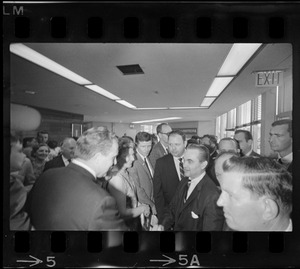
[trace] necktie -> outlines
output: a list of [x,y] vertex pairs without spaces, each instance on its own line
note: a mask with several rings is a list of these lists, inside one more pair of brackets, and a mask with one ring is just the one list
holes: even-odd
[[151,170],[146,160],[148,159],[145,157],[144,160],[146,166],[152,178],[152,175]]
[[280,164],[284,164],[283,163],[281,159],[280,157],[278,160],[278,161]]
[[182,158],[179,158],[180,166],[180,175],[181,181],[184,177],[184,171]]
[[191,182],[191,180],[188,180],[185,191],[185,194],[184,201],[185,203],[188,198],[187,194],[188,196],[188,192]]

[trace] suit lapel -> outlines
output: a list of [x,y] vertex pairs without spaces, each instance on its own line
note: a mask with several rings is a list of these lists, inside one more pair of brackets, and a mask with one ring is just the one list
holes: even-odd
[[176,175],[178,182],[180,182],[180,178],[178,176],[177,170],[176,168],[174,159],[172,154],[171,154],[167,155],[167,156],[169,164],[167,167],[169,168],[167,173],[170,173],[171,171],[175,174],[173,175]]
[[[139,154],[140,153],[136,153],[137,160],[142,168],[146,172],[150,179],[152,179],[152,177],[147,167],[146,166],[145,162],[144,161]],[[148,164],[149,165],[150,165],[153,172],[153,169],[149,161]]]
[[206,178],[207,175],[205,175],[203,179],[198,183],[188,198],[181,208],[181,210],[184,210],[193,200],[197,198],[198,194],[201,190],[203,185],[205,184]]

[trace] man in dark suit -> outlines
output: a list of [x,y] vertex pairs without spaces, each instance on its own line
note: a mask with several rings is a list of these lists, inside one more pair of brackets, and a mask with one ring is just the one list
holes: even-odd
[[221,231],[224,223],[224,218],[222,210],[216,203],[219,197],[220,193],[217,187],[207,175],[205,171],[209,158],[209,150],[203,145],[189,144],[184,154],[184,171],[186,178],[181,181],[167,211],[165,212],[162,224],[154,228],[157,230],[192,231]]
[[159,142],[154,145],[151,151],[149,156],[149,160],[154,170],[155,170],[156,160],[168,154],[168,136],[172,129],[167,123],[162,123],[158,125],[156,129],[158,137],[159,137]]
[[67,137],[67,138],[64,139],[61,148],[61,153],[60,155],[45,163],[44,171],[45,171],[51,168],[64,167],[68,165],[72,159],[73,159],[76,145],[76,141],[72,138]]
[[249,131],[245,130],[236,130],[234,136],[234,138],[237,142],[238,140],[241,156],[242,156],[260,157],[260,155],[254,151],[253,150],[252,148],[253,144],[253,139],[252,135]]
[[33,225],[36,230],[128,230],[120,216],[115,199],[99,185],[96,181],[96,177],[104,177],[109,169],[115,162],[118,151],[118,144],[117,139],[112,137],[108,131],[104,130],[100,128],[92,128],[83,133],[77,142],[77,146],[75,152],[75,159],[66,167],[51,169],[42,174],[35,184],[32,190],[30,208],[31,218]]
[[[183,159],[182,159],[185,149],[187,143],[186,138],[184,133],[178,130],[170,132],[168,140],[170,153],[167,155],[157,160],[153,179],[154,193],[155,206],[156,206],[159,223],[161,223],[165,209],[166,209],[174,196],[177,187],[180,181],[184,178],[183,163]],[[180,169],[180,161],[182,164],[182,174],[181,176]]]
[[278,154],[278,158],[277,161],[284,166],[291,174],[292,172],[293,152],[292,143],[293,145],[292,132],[292,120],[288,119],[283,119],[285,120],[279,120],[272,123],[272,126],[270,132],[270,136],[269,141],[271,149]]

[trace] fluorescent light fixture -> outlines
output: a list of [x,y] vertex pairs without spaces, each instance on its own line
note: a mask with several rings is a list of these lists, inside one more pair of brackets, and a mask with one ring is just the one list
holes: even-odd
[[203,107],[169,107],[170,110],[189,110],[196,109],[200,109]]
[[17,43],[15,44],[11,44],[10,47],[10,52],[15,54],[42,67],[51,71],[72,81],[78,84],[83,85],[88,84],[92,84],[91,82],[73,72],[59,64],[28,47],[21,43]]
[[232,77],[216,77],[210,87],[206,95],[207,96],[212,97],[216,97],[221,94],[221,93],[227,86],[231,81],[234,78]]
[[147,108],[136,108],[136,110],[166,110],[169,108],[167,107],[155,107],[149,108],[145,107]]
[[157,119],[147,120],[139,121],[131,122],[135,124],[141,123],[152,122],[162,122],[166,121],[173,120],[181,119],[181,117],[172,117],[168,118]]
[[233,45],[226,58],[217,76],[235,76],[246,63],[258,49],[262,44],[260,43],[245,44],[241,43],[236,43],[238,44],[233,44]]
[[102,88],[97,85],[85,85],[85,87],[89,89],[106,97],[113,100],[117,100],[120,99],[120,98],[116,96]]
[[132,109],[136,109],[137,108],[133,105],[124,100],[117,100],[115,101],[123,105],[124,106],[125,106]]
[[216,98],[217,97],[205,97],[202,102],[201,105],[201,107],[209,107],[213,102]]

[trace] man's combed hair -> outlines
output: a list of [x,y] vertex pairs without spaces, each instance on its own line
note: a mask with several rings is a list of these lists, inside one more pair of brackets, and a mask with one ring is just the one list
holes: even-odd
[[166,125],[167,127],[168,125],[168,123],[163,123],[159,124],[156,128],[156,133],[158,134],[162,132],[162,127]]
[[112,146],[113,140],[117,140],[111,134],[108,130],[102,127],[94,127],[87,130],[80,136],[76,142],[75,157],[78,157],[85,160],[88,160],[95,156],[95,154],[99,153],[100,151],[103,155],[107,155],[109,153]]
[[283,125],[287,124],[288,126],[288,131],[290,135],[291,138],[292,136],[292,120],[290,119],[284,119],[282,120],[278,120],[273,122],[271,126],[273,127],[276,126]]
[[279,207],[280,214],[290,214],[292,210],[292,177],[290,173],[274,160],[267,157],[246,157],[240,158],[234,156],[223,162],[223,173],[230,172],[242,173],[243,187],[251,191],[255,195],[259,197],[266,196],[275,201]]
[[234,134],[243,133],[246,141],[248,142],[249,140],[253,140],[252,134],[247,130],[245,130],[239,129],[241,130],[236,130]]
[[237,151],[239,148],[239,144],[237,140],[233,138],[229,137],[224,137],[226,138],[222,138],[219,142],[218,145],[218,149],[222,141],[232,141],[236,146]]
[[210,155],[209,150],[205,145],[198,144],[192,143],[191,144],[187,144],[189,145],[185,148],[188,149],[195,149],[199,151],[200,155],[199,154],[200,158],[199,161],[205,161],[209,162]]
[[184,142],[185,140],[186,142],[186,135],[180,130],[174,130],[170,132],[168,136],[169,137],[176,134],[181,136]]
[[135,137],[135,143],[138,144],[140,142],[145,142],[152,141],[152,137],[150,133],[141,131],[142,132],[138,132]]

